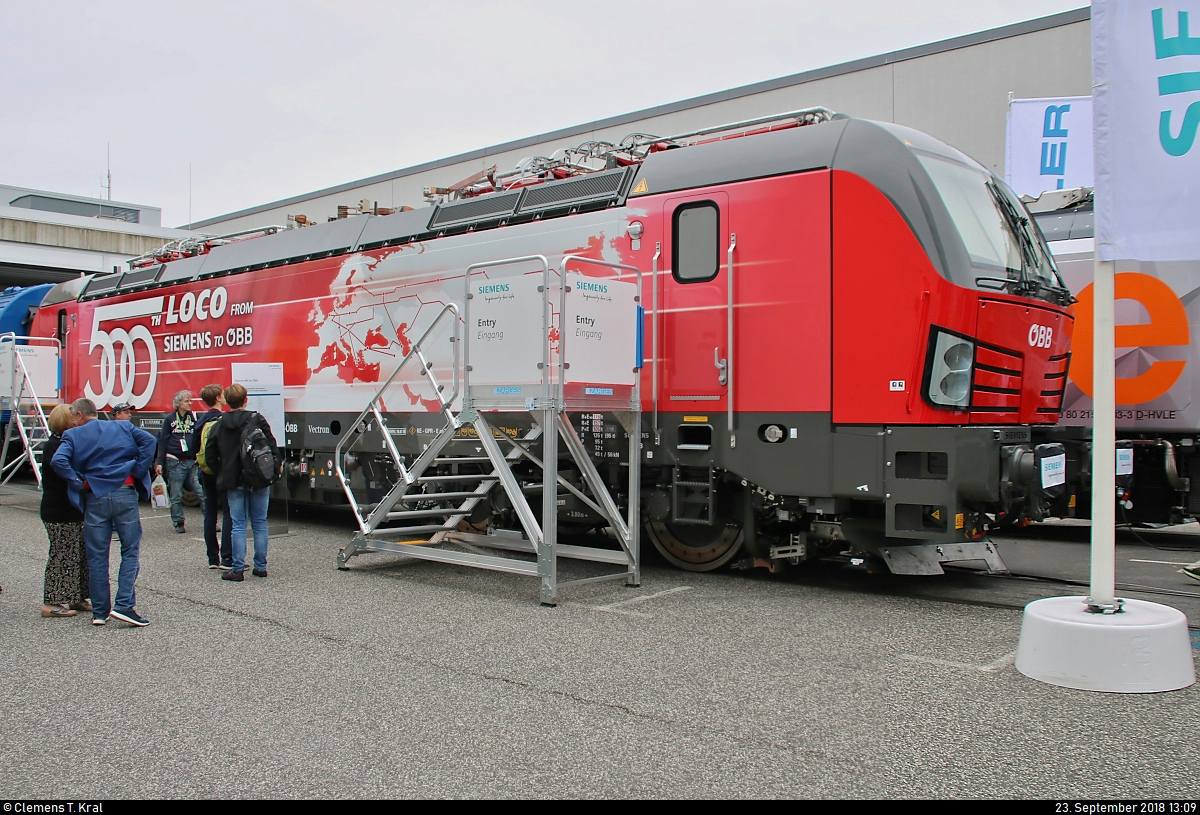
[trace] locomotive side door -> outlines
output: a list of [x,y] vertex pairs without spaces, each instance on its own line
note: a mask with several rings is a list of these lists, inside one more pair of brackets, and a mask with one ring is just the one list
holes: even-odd
[[663,345],[661,350],[662,392],[660,398],[664,412],[723,409],[732,371],[728,331],[729,283],[726,263],[730,231],[728,199],[724,193],[713,193],[672,198],[664,202],[665,248],[668,274],[660,274]]

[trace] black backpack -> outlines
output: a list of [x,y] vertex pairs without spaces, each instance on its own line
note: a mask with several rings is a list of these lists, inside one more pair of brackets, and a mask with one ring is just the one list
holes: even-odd
[[266,435],[258,424],[257,420],[252,420],[243,427],[240,438],[240,452],[242,480],[246,488],[253,489],[269,486],[277,480],[279,469],[277,465],[275,453]]

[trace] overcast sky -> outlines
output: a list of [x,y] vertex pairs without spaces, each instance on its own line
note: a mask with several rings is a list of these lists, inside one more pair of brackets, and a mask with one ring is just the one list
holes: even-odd
[[176,2],[172,0],[0,0],[0,183],[106,199],[106,165],[111,165],[112,199],[162,207],[164,226],[175,226],[478,148],[696,96],[1084,7],[1085,0],[653,0],[643,3],[477,0],[286,0]]

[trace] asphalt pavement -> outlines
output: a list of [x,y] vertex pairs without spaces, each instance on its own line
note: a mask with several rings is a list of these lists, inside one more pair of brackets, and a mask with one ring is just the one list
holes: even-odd
[[[1021,622],[1021,593],[1086,594],[1070,582],[1047,583],[1024,574],[1058,548],[1087,549],[1079,540],[1004,541],[1001,552],[1016,575],[1004,578],[958,573],[916,581],[816,565],[779,578],[756,572],[699,574],[676,571],[647,556],[640,587],[608,582],[565,588],[557,608],[542,607],[533,578],[377,555],[355,557],[348,572],[335,569],[336,548],[351,538],[353,523],[345,513],[292,512],[289,533],[271,540],[267,578],[231,584],[207,568],[199,534],[174,535],[166,511],[143,508],[145,533],[136,607],[152,623],[146,628],[38,616],[47,543],[32,496],[0,496],[0,673],[4,707],[0,732],[0,799],[42,802],[71,799],[662,799],[666,798],[1196,800],[1200,749],[1191,727],[1200,717],[1200,688],[1146,695],[1091,693],[1031,681],[1013,668]],[[559,567],[562,578],[591,574],[596,564],[569,562]],[[200,530],[199,512],[188,509],[188,529]],[[1189,621],[1200,622],[1200,606],[1188,606]]]

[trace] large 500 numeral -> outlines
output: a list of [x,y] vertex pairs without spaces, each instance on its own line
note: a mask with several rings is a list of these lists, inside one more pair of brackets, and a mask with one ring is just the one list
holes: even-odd
[[[155,344],[147,327],[139,325],[129,330],[118,328],[108,331],[94,329],[89,347],[89,355],[100,347],[101,355],[99,366],[100,392],[94,391],[90,381],[85,384],[85,395],[99,406],[127,401],[137,408],[145,407],[153,393],[157,375],[157,360]],[[147,348],[150,375],[141,393],[134,392],[137,363],[135,344],[140,341]],[[115,391],[118,374],[120,378],[120,392]],[[117,359],[117,346],[120,346],[120,360]]]

